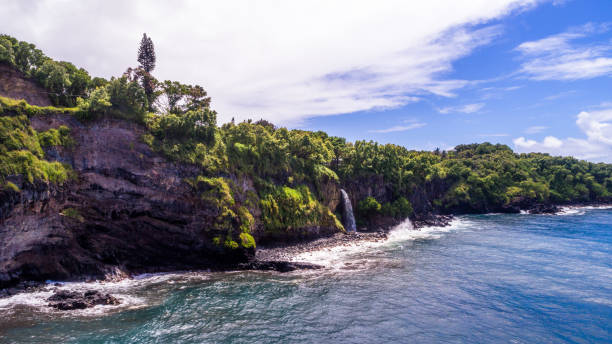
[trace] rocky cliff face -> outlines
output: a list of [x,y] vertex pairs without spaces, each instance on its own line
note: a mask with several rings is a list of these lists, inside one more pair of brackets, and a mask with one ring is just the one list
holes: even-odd
[[13,284],[20,280],[63,280],[87,277],[99,278],[128,273],[198,268],[219,268],[233,263],[249,261],[254,255],[254,248],[226,248],[212,241],[219,233],[211,228],[218,210],[199,197],[184,180],[195,177],[198,171],[192,167],[172,163],[153,153],[148,146],[139,140],[143,130],[137,125],[120,121],[107,120],[84,126],[70,116],[59,115],[47,118],[32,118],[32,126],[39,131],[64,125],[69,126],[76,144],[71,147],[56,147],[47,151],[47,159],[68,163],[76,172],[76,179],[60,187],[43,183],[29,184],[16,177],[10,180],[22,189],[19,193],[8,190],[2,191],[0,233],[0,287]]
[[[75,144],[68,146],[56,146],[45,149],[45,158],[68,164],[74,172],[74,178],[62,185],[39,182],[29,183],[19,175],[6,178],[20,189],[0,188],[0,288],[12,286],[21,281],[74,280],[120,277],[130,274],[191,269],[228,269],[252,263],[256,249],[243,241],[245,225],[241,211],[253,219],[247,226],[257,243],[286,242],[308,240],[337,233],[338,227],[324,224],[271,233],[263,229],[257,191],[249,176],[223,175],[221,179],[231,185],[232,205],[220,206],[219,197],[208,197],[205,183],[194,182],[202,172],[195,166],[173,162],[154,152],[141,138],[146,129],[135,123],[113,119],[105,119],[83,124],[70,115],[30,117],[30,125],[39,132],[66,125]],[[330,180],[320,184],[320,202],[334,211],[340,198],[337,182]],[[241,216],[224,217],[228,209]]]
[[3,63],[0,63],[0,96],[17,99],[25,99],[29,104],[41,106],[48,106],[52,104],[45,89],[41,87],[33,81],[27,78],[19,71]]

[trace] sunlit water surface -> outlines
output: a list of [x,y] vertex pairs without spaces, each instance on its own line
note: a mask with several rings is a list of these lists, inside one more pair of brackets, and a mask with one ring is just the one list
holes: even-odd
[[67,289],[94,288],[117,295],[124,303],[117,307],[99,306],[89,310],[74,312],[49,311],[44,300],[50,293],[23,294],[7,299],[0,299],[0,342],[15,343],[408,343],[610,343],[612,339],[612,209],[569,209],[563,216],[529,215],[486,215],[461,217],[448,228],[429,228],[413,232],[407,223],[396,229],[387,242],[331,250],[304,255],[298,259],[326,264],[326,270],[285,274],[256,272],[216,273],[191,273],[145,276],[116,283],[70,284]]

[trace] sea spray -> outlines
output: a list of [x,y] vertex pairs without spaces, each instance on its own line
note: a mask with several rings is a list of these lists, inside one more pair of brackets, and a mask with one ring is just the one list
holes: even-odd
[[431,226],[418,229],[414,229],[412,222],[408,219],[391,229],[386,240],[378,241],[356,241],[350,244],[326,248],[318,250],[303,253],[296,256],[291,260],[296,261],[323,265],[328,268],[337,269],[343,269],[347,264],[354,265],[355,259],[369,252],[373,252],[383,247],[391,247],[398,246],[406,242],[417,240],[437,239],[441,237],[444,233],[454,231],[467,225],[467,222],[461,218],[455,218],[452,222],[450,226],[442,227]]
[[341,192],[343,200],[343,216],[345,229],[349,232],[356,232],[356,225],[354,216],[351,202],[349,197],[345,190],[341,189]]

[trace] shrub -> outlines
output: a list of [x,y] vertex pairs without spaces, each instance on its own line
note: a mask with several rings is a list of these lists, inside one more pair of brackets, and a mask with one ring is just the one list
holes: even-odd
[[6,154],[0,156],[0,180],[11,175],[21,175],[30,183],[34,183],[35,180],[40,180],[57,184],[61,184],[67,181],[71,176],[71,170],[69,166],[56,162],[51,162],[40,159],[29,151],[21,150],[11,151]]
[[242,232],[244,233],[240,233],[241,245],[245,248],[256,248],[256,244],[254,239],[250,234],[246,233]]
[[222,177],[211,178],[209,177],[199,176],[193,180],[186,180],[192,187],[201,192],[201,196],[203,200],[206,200],[214,204],[219,207],[228,206],[233,206],[235,202],[228,182]]
[[224,247],[228,249],[234,250],[239,248],[239,244],[235,241],[230,239],[226,239],[224,243]]
[[358,214],[362,217],[369,219],[370,218],[381,211],[381,204],[373,197],[369,196],[364,199],[358,202],[358,206],[357,208]]
[[149,105],[147,99],[144,89],[137,81],[129,81],[127,77],[124,76],[120,78],[112,78],[106,86],[106,91],[108,94],[111,105],[110,109],[107,109],[107,112],[116,117],[135,121],[140,123],[144,123],[147,110]]
[[66,126],[62,125],[57,129],[50,129],[44,132],[37,133],[39,142],[41,147],[62,146],[71,146],[75,143],[70,136],[70,129]]
[[156,132],[158,136],[162,138],[183,139],[194,139],[207,144],[213,143],[216,129],[216,112],[205,108],[200,110],[189,111],[183,115],[170,114],[162,116],[159,122],[159,127]]
[[84,218],[77,209],[73,208],[65,208],[60,214],[67,217],[74,219],[80,222],[84,222]]
[[250,233],[252,230],[254,226],[255,222],[254,218],[247,208],[243,206],[242,206],[237,209],[237,214],[240,219],[240,226],[241,232],[246,233]]
[[72,108],[60,107],[48,106],[44,107],[32,105],[28,104],[25,100],[17,100],[0,96],[0,113],[14,113],[18,115],[25,115],[29,117],[35,116],[48,115],[58,114],[65,113],[71,114],[76,112],[79,108]]
[[16,193],[19,193],[20,191],[19,187],[13,183],[9,181],[6,181],[4,185],[4,190],[12,191]]
[[112,105],[110,101],[110,96],[108,93],[107,87],[101,86],[92,91],[88,99],[77,98],[77,106],[79,110],[77,113],[77,116],[82,119],[90,119],[95,118],[96,115],[100,114],[104,114]]
[[307,186],[303,185],[295,189],[285,186],[275,187],[261,198],[260,203],[260,207],[262,211],[262,221],[266,229],[270,231],[283,230],[289,230],[303,227],[316,225],[333,226],[341,230],[343,229],[336,217],[327,207],[321,204],[315,199]]
[[383,204],[381,208],[381,212],[386,215],[399,219],[405,219],[413,214],[413,209],[411,203],[407,199],[403,197],[399,197],[398,199],[392,202],[387,203]]

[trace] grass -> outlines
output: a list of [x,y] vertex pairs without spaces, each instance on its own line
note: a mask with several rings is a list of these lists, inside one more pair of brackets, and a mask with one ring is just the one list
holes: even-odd
[[7,182],[4,185],[4,190],[7,190],[12,191],[18,193],[20,192],[20,190],[18,186],[13,183],[9,181],[5,181]]
[[0,113],[14,113],[19,115],[36,116],[58,114],[74,114],[78,111],[78,107],[65,107],[45,106],[45,107],[33,105],[28,104],[25,100],[18,100],[10,98],[0,96]]
[[67,217],[71,218],[80,222],[84,222],[84,218],[77,209],[69,207],[70,208],[65,208],[60,214]]
[[25,101],[18,101],[0,96],[0,115],[10,111],[17,114],[13,116],[0,116],[0,182],[5,181],[8,176],[22,176],[24,181],[32,184],[36,181],[41,181],[59,184],[66,182],[72,175],[71,167],[58,162],[44,160],[44,152],[42,147],[73,144],[69,128],[64,126],[43,132],[36,132],[31,126],[28,116],[33,113],[41,113],[47,111],[57,113],[58,108],[29,106]]

